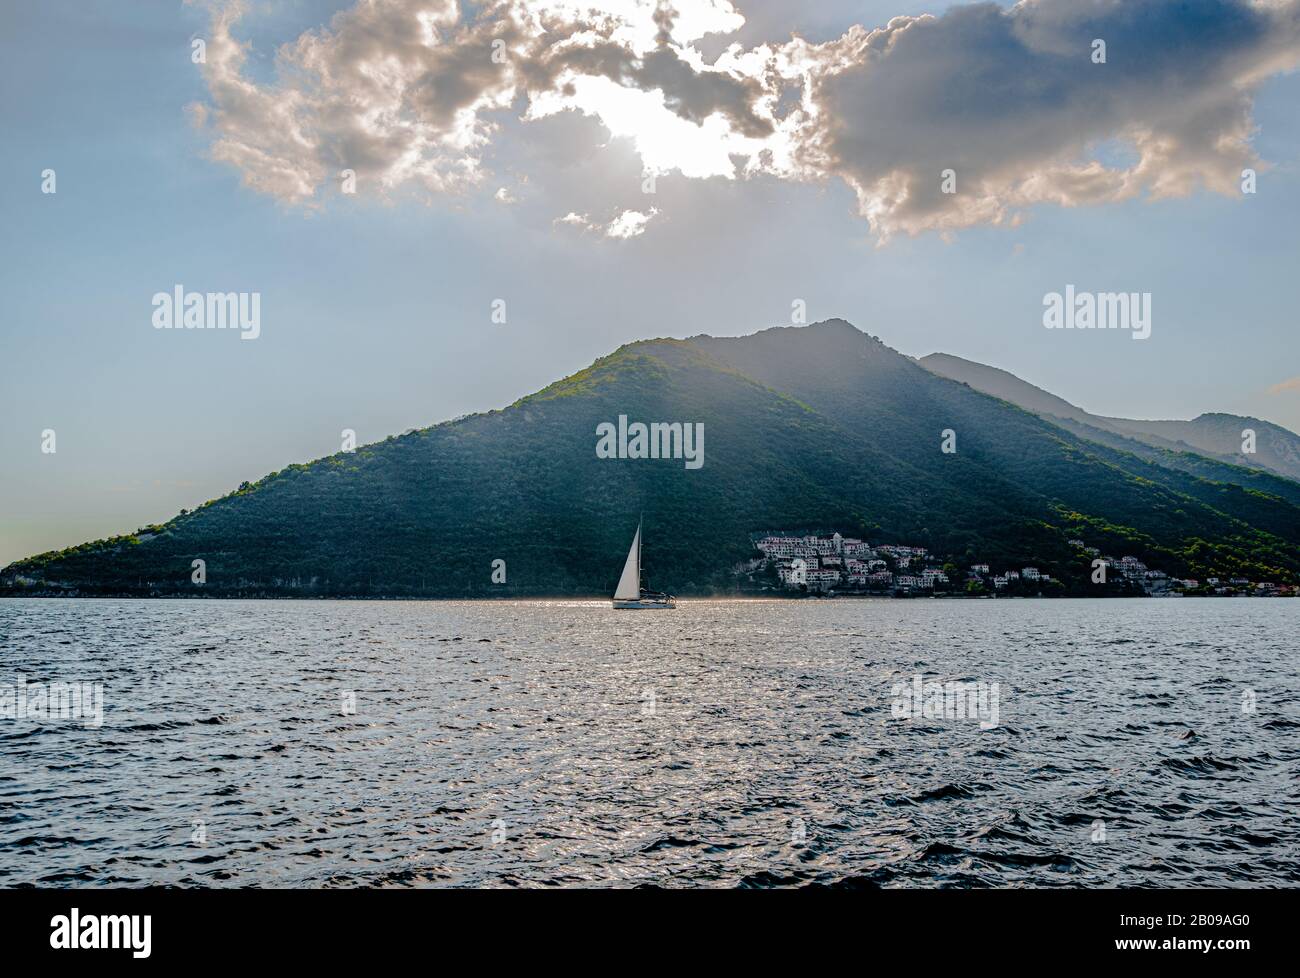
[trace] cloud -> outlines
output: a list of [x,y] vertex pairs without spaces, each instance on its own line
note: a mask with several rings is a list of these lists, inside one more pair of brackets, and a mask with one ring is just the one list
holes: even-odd
[[1300,391],[1300,375],[1283,381],[1267,388],[1266,393],[1270,395],[1277,395],[1293,391]]
[[[746,48],[733,42],[709,62],[697,46],[704,37],[727,38],[744,26],[743,14],[731,0],[495,0],[461,7],[453,0],[363,0],[278,50],[275,82],[255,83],[244,71],[249,43],[236,40],[232,31],[248,14],[243,0],[210,0],[213,15],[206,73],[210,101],[193,115],[212,135],[212,157],[238,168],[248,186],[291,203],[312,205],[345,167],[358,172],[358,191],[417,186],[434,195],[473,192],[487,177],[486,155],[513,117],[524,124],[570,112],[592,117],[613,136],[629,139],[647,172],[733,180],[764,176],[807,182],[844,181],[855,192],[858,211],[883,241],[896,234],[946,233],[981,224],[1015,224],[1035,205],[1086,206],[1130,199],[1182,196],[1200,189],[1237,194],[1243,168],[1262,166],[1251,148],[1253,94],[1268,77],[1300,65],[1300,0],[1024,0],[1010,8],[982,2],[951,8],[941,16],[903,16],[873,30],[859,25],[820,45],[798,38]],[[1093,61],[1094,39],[1105,41],[1105,63]]]
[[570,212],[555,221],[558,224],[568,224],[586,230],[590,230],[594,226],[590,220],[586,215],[581,215],[575,212]]
[[[1200,187],[1227,194],[1239,192],[1242,168],[1258,164],[1251,147],[1251,93],[1266,76],[1300,62],[1300,3],[1254,3],[1247,0],[1152,0],[1124,4],[1103,0],[1037,0],[1005,9],[986,3],[954,8],[941,17],[898,18],[879,31],[851,32],[813,55],[822,67],[810,73],[821,120],[806,147],[821,169],[844,178],[857,192],[860,212],[883,232],[911,232],[1013,222],[1024,207],[1043,203],[1076,206],[1123,200],[1142,194],[1159,197],[1184,195]],[[1126,165],[1105,165],[1096,150],[1105,140],[1125,145],[1134,159]],[[942,193],[940,173],[954,170],[956,194]],[[1105,63],[1092,61],[1093,39],[1105,41]]]
[[647,213],[631,210],[625,210],[612,221],[605,229],[606,236],[623,239],[635,237],[643,233],[647,225],[659,212],[653,208]]
[[585,231],[599,232],[607,237],[619,239],[628,239],[641,235],[650,221],[660,213],[657,209],[651,208],[648,213],[628,209],[621,212],[606,224],[594,222],[588,215],[571,212],[556,220],[555,224],[567,224]]

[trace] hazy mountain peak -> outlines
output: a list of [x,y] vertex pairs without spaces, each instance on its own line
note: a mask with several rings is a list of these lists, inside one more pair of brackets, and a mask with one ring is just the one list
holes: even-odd
[[[1273,472],[1293,480],[1300,480],[1300,437],[1280,426],[1259,419],[1218,412],[1203,413],[1191,420],[1141,420],[1092,414],[1004,370],[948,354],[934,353],[919,360],[920,365],[934,373],[965,384],[976,390],[1005,400],[1048,419],[1074,421],[1092,430],[1116,434],[1154,448],[1178,452],[1196,452],[1224,462]],[[1242,454],[1242,446],[1247,428],[1256,432],[1256,451],[1251,454]]]

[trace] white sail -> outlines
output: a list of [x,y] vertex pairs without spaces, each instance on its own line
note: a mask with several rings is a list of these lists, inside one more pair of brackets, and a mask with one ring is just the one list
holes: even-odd
[[639,565],[641,528],[639,524],[614,596],[614,600],[637,600],[640,595],[640,569]]

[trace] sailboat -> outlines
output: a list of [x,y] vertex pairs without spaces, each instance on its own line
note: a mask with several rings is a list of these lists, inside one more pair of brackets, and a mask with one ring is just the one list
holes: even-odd
[[672,609],[676,607],[674,597],[664,593],[641,589],[641,549],[642,529],[639,523],[612,601],[614,609]]

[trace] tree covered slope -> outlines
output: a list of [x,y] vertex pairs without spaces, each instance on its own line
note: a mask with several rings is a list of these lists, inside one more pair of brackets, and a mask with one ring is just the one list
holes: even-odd
[[[646,584],[684,594],[726,592],[734,586],[733,566],[753,556],[751,534],[760,530],[840,530],[879,543],[911,543],[960,561],[1039,566],[1082,590],[1088,567],[1066,540],[1077,535],[1109,552],[1131,553],[1172,573],[1300,581],[1300,507],[1295,484],[1269,476],[1250,487],[1217,478],[1233,468],[1210,460],[1174,467],[1115,443],[1103,444],[924,368],[839,320],[802,328],[778,328],[735,339],[650,340],[625,346],[586,369],[501,410],[444,423],[304,465],[294,465],[195,510],[136,533],[19,561],[0,572],[0,594],[483,596],[610,594],[639,516],[644,513]],[[597,425],[628,421],[704,424],[704,466],[689,470],[681,459],[597,458]],[[207,583],[190,582],[195,559],[205,561]],[[494,560],[505,561],[505,584],[491,581]],[[956,452],[940,450],[948,430]]]

